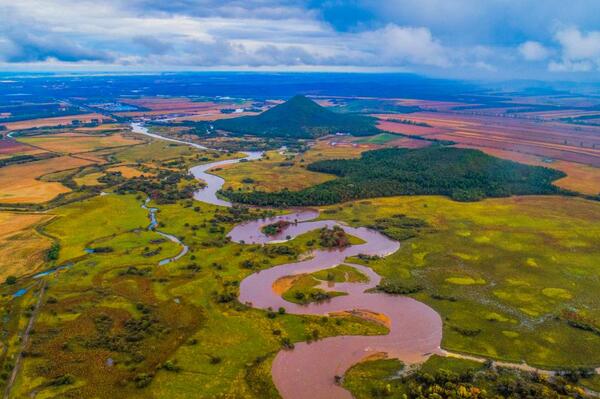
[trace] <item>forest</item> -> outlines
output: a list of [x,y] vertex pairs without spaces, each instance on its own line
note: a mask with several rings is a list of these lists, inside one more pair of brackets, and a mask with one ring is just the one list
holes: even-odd
[[298,191],[282,191],[270,193],[258,191],[249,192],[228,190],[221,193],[233,201],[255,205],[289,206],[326,205],[357,199],[403,195],[446,195],[457,201],[476,201],[491,197],[507,197],[513,195],[552,194],[564,193],[564,191],[553,185],[553,181],[565,176],[562,172],[543,167],[526,165],[493,157],[477,150],[437,146],[419,149],[407,149],[395,148],[367,151],[358,159],[325,160],[309,164],[307,170],[335,175],[339,178]]

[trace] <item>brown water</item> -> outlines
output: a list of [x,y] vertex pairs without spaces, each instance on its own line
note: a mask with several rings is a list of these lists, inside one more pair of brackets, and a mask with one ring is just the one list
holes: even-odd
[[[379,284],[380,278],[372,269],[359,265],[352,265],[370,278],[367,283],[349,283],[335,284],[331,289],[348,293],[348,295],[335,297],[327,302],[299,305],[285,301],[273,289],[273,283],[282,277],[317,271],[334,267],[343,262],[347,257],[360,254],[386,256],[398,250],[400,244],[371,229],[350,227],[335,221],[311,221],[318,216],[318,212],[310,210],[301,210],[291,214],[242,223],[233,228],[229,235],[234,242],[269,244],[287,240],[309,231],[324,227],[341,226],[348,233],[362,239],[365,243],[337,250],[314,250],[308,260],[281,265],[254,273],[240,283],[240,301],[258,308],[274,308],[285,307],[288,313],[325,315],[341,311],[364,310],[385,315],[389,321],[389,334],[376,336],[342,336],[326,338],[310,343],[298,343],[293,350],[281,350],[273,361],[272,372],[274,383],[284,399],[327,399],[352,398],[350,393],[335,383],[335,376],[343,376],[347,369],[372,354],[385,353],[390,357],[397,358],[408,364],[424,361],[431,353],[441,353],[442,323],[440,316],[428,306],[411,298],[364,291]],[[223,185],[223,179],[208,173],[209,169],[240,160],[228,160],[195,167],[190,170],[195,177],[206,181],[207,187],[195,193],[195,199],[217,205],[230,206],[229,202],[221,200],[215,194]],[[270,237],[261,233],[261,227],[280,220],[285,220],[293,223],[277,236]],[[259,158],[261,153],[247,153],[249,160]],[[151,135],[139,126],[131,125],[135,130]],[[202,149],[202,146],[176,140]],[[166,139],[158,135],[158,139]]]
[[[428,306],[411,298],[364,291],[379,284],[380,276],[367,267],[352,265],[370,278],[368,283],[348,283],[336,284],[332,289],[349,293],[344,296],[335,297],[326,302],[300,305],[285,301],[273,289],[273,283],[281,277],[312,272],[333,267],[343,262],[346,257],[361,254],[385,256],[398,250],[399,243],[386,237],[374,230],[350,227],[335,221],[309,221],[319,214],[314,211],[299,211],[292,214],[239,224],[228,234],[233,241],[249,243],[281,242],[289,235],[291,239],[303,233],[327,226],[339,225],[348,233],[362,239],[366,243],[336,250],[314,250],[310,259],[278,266],[252,274],[242,281],[240,287],[240,301],[254,307],[266,309],[284,307],[288,313],[325,315],[336,312],[354,310],[365,310],[386,315],[390,321],[390,333],[382,336],[343,336],[327,338],[310,343],[298,343],[293,350],[282,350],[275,357],[272,369],[273,381],[284,399],[319,399],[352,398],[351,394],[335,383],[335,376],[342,376],[348,368],[370,355],[385,352],[389,357],[398,358],[408,364],[423,361],[432,353],[441,353],[442,321],[438,314]],[[278,220],[296,221],[276,237],[268,237],[260,231],[260,227]]]

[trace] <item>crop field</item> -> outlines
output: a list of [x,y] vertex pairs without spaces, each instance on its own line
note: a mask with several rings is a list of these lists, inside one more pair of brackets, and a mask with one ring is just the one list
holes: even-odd
[[17,203],[40,203],[48,201],[60,194],[71,191],[66,187],[58,182],[48,182],[38,179],[44,175],[59,171],[76,168],[91,164],[91,161],[67,156],[62,156],[28,163],[20,165],[11,165],[6,167],[0,168],[0,203],[14,204]]
[[66,116],[46,118],[35,119],[13,122],[2,123],[9,131],[14,130],[19,130],[43,127],[66,125],[71,125],[75,121],[79,121],[83,123],[91,122],[93,120],[103,120],[108,118],[102,114],[90,113],[89,114],[85,114]]
[[600,141],[595,127],[577,126],[555,122],[542,122],[500,117],[480,116],[469,115],[420,112],[402,115],[401,117],[430,125],[445,132],[426,133],[426,137],[453,141],[460,144],[488,147],[519,152],[566,161],[588,164],[594,166],[600,166]]
[[[220,115],[233,115],[231,114],[222,114],[219,110],[227,108],[240,108],[251,105],[251,103],[200,101],[193,101],[188,98],[161,98],[149,97],[137,99],[125,99],[121,102],[144,108],[147,110],[121,112],[117,113],[122,116],[139,117],[154,117],[162,115],[179,115],[183,114],[187,117],[181,117],[180,120],[206,120],[202,117],[211,117],[207,120],[219,119]],[[238,116],[241,114],[234,114]],[[195,119],[196,117],[201,119]]]
[[349,143],[338,144],[328,140],[320,140],[304,154],[286,156],[277,151],[267,151],[267,158],[257,161],[240,163],[225,167],[213,172],[227,180],[223,189],[249,189],[254,188],[267,191],[275,191],[285,188],[292,190],[297,190],[331,180],[334,176],[308,171],[304,167],[317,160],[358,157],[360,153],[368,149],[368,145],[353,145]]
[[10,157],[22,155],[34,155],[46,152],[45,151],[31,146],[20,143],[18,141],[10,139],[4,139],[0,141],[0,159],[10,158]]
[[3,261],[3,266],[0,270],[0,281],[4,281],[9,276],[20,276],[36,272],[44,264],[45,258],[45,252],[50,246],[50,240],[35,231],[35,227],[51,219],[51,216],[42,214],[24,214],[4,212],[0,212],[0,257]]
[[142,141],[127,137],[119,133],[107,135],[60,134],[18,138],[18,141],[49,151],[65,154],[72,154],[95,151],[100,149],[117,147],[133,145],[142,143]]
[[[432,231],[403,242],[400,250],[387,258],[367,262],[375,271],[440,312],[444,320],[443,347],[449,350],[548,367],[577,366],[599,366],[600,338],[592,329],[600,327],[600,308],[595,290],[599,268],[597,260],[600,255],[600,205],[595,202],[574,198],[532,196],[485,200],[475,203],[459,203],[440,197],[385,198],[351,203],[328,208],[327,218],[338,218],[354,225],[370,225],[375,220],[397,214],[402,214],[427,221]],[[576,321],[589,328],[575,326]]]

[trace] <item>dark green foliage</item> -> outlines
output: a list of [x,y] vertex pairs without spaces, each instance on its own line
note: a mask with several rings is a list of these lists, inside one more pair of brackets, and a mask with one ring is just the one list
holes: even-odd
[[379,291],[394,295],[407,295],[416,293],[422,291],[423,287],[419,286],[406,286],[399,281],[387,279],[381,282],[381,283],[377,285],[376,289]]
[[52,386],[56,386],[71,385],[75,382],[75,378],[71,375],[69,374],[65,374],[55,378],[48,383],[48,385]]
[[373,224],[366,226],[368,227],[377,230],[391,238],[400,241],[415,237],[424,229],[428,227],[428,224],[424,221],[420,219],[412,218],[402,214],[396,214],[389,218],[380,218],[375,220]]
[[[182,173],[161,169],[157,176],[153,177],[140,176],[125,180],[115,191],[119,194],[130,194],[140,192],[144,192],[153,200],[158,204],[172,204],[181,199],[188,199],[193,197],[193,193],[200,187],[199,183],[193,183],[180,187],[179,183],[183,180],[193,180],[193,176]],[[120,174],[113,176],[112,182],[117,183],[116,176],[120,176]],[[98,181],[102,181],[101,177]]]
[[8,285],[13,285],[17,282],[17,278],[16,277],[11,275],[6,278],[5,283]]
[[48,251],[46,255],[46,257],[48,261],[52,261],[57,260],[59,256],[60,246],[58,243],[53,243],[51,247]]
[[246,116],[238,118],[218,120],[214,122],[215,128],[241,134],[250,134],[259,136],[276,137],[314,138],[330,134],[341,133],[347,133],[355,135],[371,135],[380,132],[375,126],[374,118],[356,115],[335,113],[320,106],[311,100],[303,96],[296,96],[285,102],[257,116]]
[[307,166],[310,171],[334,174],[340,178],[296,192],[284,191],[274,193],[258,192],[239,192],[223,191],[233,201],[258,205],[284,206],[327,205],[356,199],[402,195],[446,195],[457,201],[474,201],[489,197],[504,197],[512,195],[543,194],[564,193],[551,182],[566,175],[562,172],[547,168],[535,166],[530,166],[496,158],[477,150],[433,146],[428,148],[414,149],[403,149],[395,148],[370,151],[363,153],[360,159],[319,161]]
[[272,236],[276,235],[280,233],[287,227],[291,224],[290,222],[282,220],[279,221],[271,224],[266,225],[261,228],[262,233],[268,236]]

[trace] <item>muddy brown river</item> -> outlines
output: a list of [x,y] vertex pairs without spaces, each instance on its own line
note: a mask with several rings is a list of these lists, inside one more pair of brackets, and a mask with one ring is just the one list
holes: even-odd
[[[299,210],[285,215],[242,223],[234,227],[229,234],[232,241],[249,244],[254,243],[267,244],[285,241],[307,232],[324,227],[340,226],[349,234],[361,238],[365,243],[335,250],[314,250],[306,260],[281,265],[254,273],[243,280],[240,285],[240,301],[254,307],[263,309],[284,307],[288,313],[297,314],[325,315],[345,311],[365,311],[382,315],[388,319],[389,334],[373,336],[339,336],[322,339],[309,343],[297,343],[293,350],[281,350],[274,359],[272,367],[273,382],[284,399],[332,399],[353,398],[349,392],[336,383],[336,376],[342,376],[353,365],[371,355],[384,353],[391,358],[397,358],[408,364],[421,362],[434,353],[441,353],[442,321],[439,315],[430,307],[409,297],[364,292],[380,283],[380,277],[370,268],[359,265],[351,265],[370,278],[367,283],[346,283],[336,284],[329,289],[345,292],[349,295],[335,297],[325,302],[300,305],[285,301],[272,287],[279,278],[331,268],[343,263],[346,258],[360,254],[386,256],[398,250],[401,245],[376,231],[360,227],[354,228],[333,220],[314,220],[320,214],[313,210]],[[216,162],[195,167],[189,170],[196,178],[206,181],[207,186],[195,193],[194,199],[217,205],[228,206],[232,204],[217,197],[216,193],[223,185],[223,179],[209,173],[210,169],[240,161],[236,159]],[[260,227],[280,220],[293,222],[277,236],[265,236]],[[260,158],[261,153],[247,153],[248,160]],[[147,134],[139,126],[135,126],[138,133]]]
[[[275,357],[272,368],[273,380],[282,397],[288,399],[323,399],[352,398],[351,394],[335,382],[335,376],[343,376],[347,369],[370,355],[385,353],[390,357],[397,358],[408,364],[421,362],[433,353],[441,353],[442,320],[432,308],[411,298],[364,291],[379,284],[380,278],[371,268],[359,265],[351,265],[369,277],[368,283],[339,283],[330,289],[345,292],[349,295],[335,297],[325,302],[302,305],[287,302],[273,290],[273,283],[282,277],[312,272],[337,266],[350,256],[361,254],[386,256],[398,250],[400,244],[376,231],[365,228],[353,228],[335,221],[312,221],[319,213],[308,210],[267,219],[243,223],[233,228],[229,235],[233,241],[248,243],[264,243],[279,242],[322,227],[340,226],[348,233],[366,242],[339,250],[314,250],[308,260],[280,265],[254,273],[242,281],[240,287],[240,301],[261,309],[284,307],[288,313],[324,315],[342,311],[363,310],[385,315],[389,321],[390,334],[375,336],[340,336],[322,339],[311,343],[298,343],[293,350],[282,350]],[[279,220],[295,222],[277,236],[269,237],[261,233],[261,227]]]

